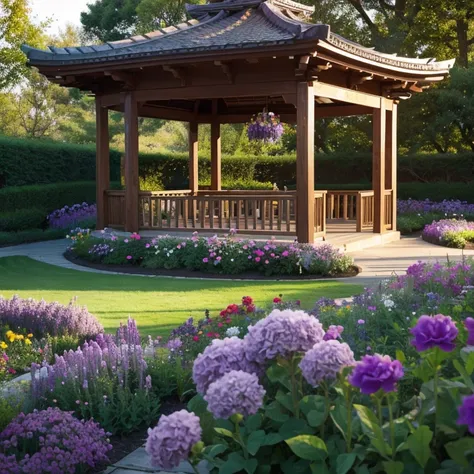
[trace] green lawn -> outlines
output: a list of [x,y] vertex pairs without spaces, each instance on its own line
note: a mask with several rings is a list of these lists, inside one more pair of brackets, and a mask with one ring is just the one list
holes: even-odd
[[68,303],[75,295],[79,304],[87,306],[90,312],[96,315],[108,331],[113,330],[130,315],[137,320],[142,335],[165,335],[173,328],[191,316],[201,319],[207,308],[214,315],[230,303],[239,303],[242,296],[252,296],[259,307],[269,306],[276,295],[283,294],[285,299],[300,299],[303,308],[310,309],[319,297],[347,297],[361,291],[363,287],[328,280],[279,282],[275,281],[227,281],[110,275],[101,274],[65,269],[35,261],[26,257],[0,257],[0,296],[9,297],[15,294],[25,297]]

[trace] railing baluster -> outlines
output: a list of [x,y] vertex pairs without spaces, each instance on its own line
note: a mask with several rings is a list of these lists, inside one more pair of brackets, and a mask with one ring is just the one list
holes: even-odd
[[211,200],[209,202],[209,220],[210,228],[213,229],[214,227],[214,202],[215,201]]
[[248,230],[249,228],[248,222],[249,212],[249,202],[247,197],[244,201],[244,226],[245,230]]

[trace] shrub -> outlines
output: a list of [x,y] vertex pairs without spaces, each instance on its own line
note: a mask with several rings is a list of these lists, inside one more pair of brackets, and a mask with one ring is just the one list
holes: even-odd
[[66,233],[64,229],[48,229],[44,230],[40,229],[30,229],[25,231],[15,232],[0,232],[0,247],[5,246],[15,245],[32,242],[44,241],[64,238]]
[[434,221],[430,224],[425,226],[422,236],[424,240],[437,244],[461,248],[464,248],[468,240],[472,237],[474,229],[474,223],[465,220],[449,219],[442,219],[444,220]]
[[41,474],[51,472],[57,472],[74,474],[89,469],[93,469],[108,462],[107,453],[112,448],[107,438],[107,434],[99,425],[93,421],[82,422],[75,418],[68,412],[64,412],[56,408],[49,408],[43,411],[36,411],[27,415],[22,413],[15,418],[0,435],[0,457],[2,457],[2,466],[7,466],[5,473],[14,473],[18,472]]
[[13,232],[44,227],[46,227],[46,214],[44,210],[45,209],[32,208],[28,209],[24,209],[0,214],[0,232]]
[[59,336],[68,335],[73,336],[92,337],[103,332],[103,327],[93,315],[89,313],[85,307],[76,306],[73,302],[66,306],[56,302],[48,303],[44,300],[38,301],[31,299],[24,299],[14,295],[11,299],[6,299],[0,296],[0,325],[8,326],[13,330],[21,329],[33,334],[39,338],[49,336]]
[[0,434],[9,423],[25,409],[25,405],[29,402],[28,398],[30,391],[29,382],[23,381],[25,382],[16,382],[13,388],[9,387],[0,387],[2,391],[0,399]]
[[86,343],[75,351],[64,352],[62,356],[56,355],[54,364],[42,364],[48,374],[42,376],[38,372],[42,367],[37,364],[32,364],[32,398],[39,407],[55,404],[62,409],[74,411],[79,417],[98,420],[107,430],[114,434],[123,434],[134,430],[143,424],[149,425],[157,416],[159,408],[158,400],[151,391],[152,385],[151,378],[147,377],[147,365],[143,357],[140,337],[135,321],[129,318],[128,325],[119,327],[116,337],[100,334],[95,340]]

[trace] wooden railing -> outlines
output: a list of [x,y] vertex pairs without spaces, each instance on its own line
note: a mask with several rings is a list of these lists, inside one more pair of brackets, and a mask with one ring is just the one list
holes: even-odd
[[369,229],[373,229],[374,221],[374,191],[370,190],[365,191],[358,191],[357,202],[356,229],[357,232],[361,232]]
[[335,219],[354,220],[357,212],[357,199],[359,192],[355,190],[345,191],[331,191],[333,190],[327,192],[327,218],[330,220]]
[[393,230],[394,226],[393,225],[393,208],[392,204],[393,198],[393,191],[391,190],[385,190],[385,197],[384,201],[385,205],[384,213],[385,219],[385,228],[388,230]]
[[[180,191],[140,192],[139,201],[140,230],[213,230],[217,232],[226,232],[233,228],[248,233],[270,233],[274,235],[296,234],[296,192],[260,191],[200,191],[195,195],[189,190]],[[107,191],[107,225],[111,227],[123,227],[125,217],[125,191]],[[326,191],[315,191],[315,235],[324,235],[326,228]]]

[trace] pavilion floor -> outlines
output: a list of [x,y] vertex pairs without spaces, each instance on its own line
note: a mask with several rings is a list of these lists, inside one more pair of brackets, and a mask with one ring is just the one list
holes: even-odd
[[[319,243],[325,242],[330,244],[347,252],[352,252],[396,241],[400,239],[400,232],[387,231],[385,234],[374,234],[370,229],[362,232],[356,232],[356,224],[354,220],[341,220],[327,220],[326,235],[323,237],[316,237],[314,242]],[[139,234],[145,237],[150,238],[162,235],[181,236],[190,236],[194,231],[198,230],[200,235],[209,236],[216,234],[220,235],[225,233],[212,228],[200,229],[190,228],[187,230],[164,229],[158,230],[141,230]],[[252,239],[256,241],[261,241],[268,240],[273,236],[279,242],[293,242],[296,236],[288,235],[275,235],[268,229],[268,233],[250,234],[246,234],[245,231],[238,232],[239,237]],[[114,234],[127,237],[130,233],[118,230],[114,230]],[[94,235],[100,237],[101,233],[95,230]]]

